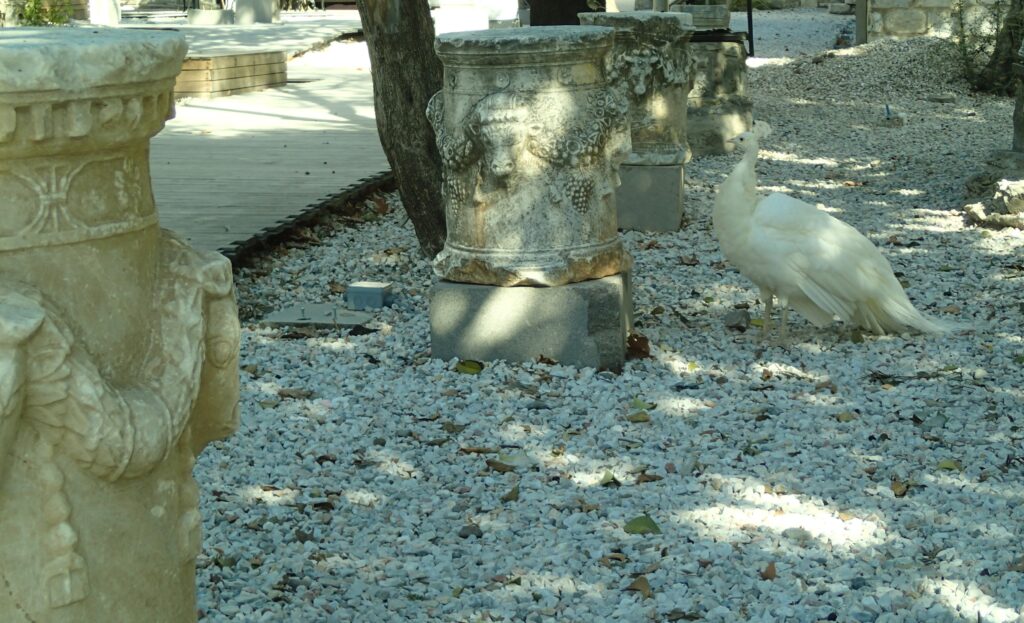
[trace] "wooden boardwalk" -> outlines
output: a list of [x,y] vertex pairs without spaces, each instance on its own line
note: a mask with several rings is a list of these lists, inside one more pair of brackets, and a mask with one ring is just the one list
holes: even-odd
[[[176,117],[152,140],[151,173],[161,224],[180,233],[196,247],[231,254],[241,245],[363,179],[389,169],[376,130],[369,70],[342,66],[294,68],[289,63],[288,86],[258,92],[206,100],[195,99],[178,102]],[[262,31],[251,49],[240,35],[235,49],[265,50],[265,35]],[[339,23],[336,34],[355,31],[359,24]],[[188,33],[191,49],[206,52]],[[323,39],[323,25],[316,37]],[[226,47],[221,39],[218,52]]]

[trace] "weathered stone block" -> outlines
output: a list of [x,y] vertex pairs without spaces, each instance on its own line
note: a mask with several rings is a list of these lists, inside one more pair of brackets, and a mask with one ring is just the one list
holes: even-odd
[[833,14],[846,15],[854,14],[855,6],[844,2],[829,3],[829,13]]
[[727,29],[729,28],[731,16],[728,5],[724,4],[694,5],[687,4],[685,5],[674,5],[671,10],[690,14],[692,18],[694,27],[700,30]]
[[688,99],[687,126],[687,138],[693,156],[730,152],[733,146],[726,140],[750,129],[752,121],[752,101],[746,97],[746,52],[743,42],[734,35],[730,37],[711,33],[697,33],[690,44],[694,60],[694,84]]
[[911,0],[870,0],[870,8],[874,10],[901,8],[909,8],[911,5]]
[[927,32],[927,15],[923,10],[917,9],[893,9],[886,12],[884,24],[885,29],[888,33],[905,36],[908,35],[923,34]]
[[208,9],[202,9],[190,8],[187,12],[187,20],[189,24],[205,26],[212,25],[229,25],[234,23],[234,10]]
[[696,102],[703,105],[698,105],[691,99],[688,115],[688,132],[689,142],[694,155],[730,153],[734,145],[726,141],[752,128],[752,101],[748,98],[740,96],[726,98],[721,98],[707,102]]
[[645,166],[624,164],[620,169],[622,184],[618,189],[616,198],[619,226],[622,229],[659,232],[675,231],[679,229],[684,215],[684,165]]
[[542,356],[567,365],[618,370],[624,364],[627,333],[632,323],[632,296],[627,273],[599,279],[552,287],[501,287],[440,281],[430,290],[430,315],[432,356],[448,360],[452,358],[481,360],[533,361]]
[[880,34],[884,32],[884,20],[882,12],[871,12],[869,16],[867,31],[872,35],[872,39],[875,39]]
[[233,8],[235,13],[234,20],[235,24],[244,25],[249,25],[257,23],[274,23],[280,21],[280,5],[279,0],[233,0]]

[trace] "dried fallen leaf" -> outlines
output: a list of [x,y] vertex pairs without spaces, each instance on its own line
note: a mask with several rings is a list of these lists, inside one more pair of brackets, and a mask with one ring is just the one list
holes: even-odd
[[663,479],[663,477],[658,475],[643,472],[637,475],[635,480],[637,484],[641,484],[649,482],[654,482],[659,481]]
[[629,562],[629,558],[620,552],[614,552],[599,559],[599,564],[608,567],[610,567],[616,564],[625,564]]
[[700,264],[699,260],[696,256],[693,255],[679,259],[680,264],[687,266],[695,266]]
[[777,576],[776,566],[774,562],[769,562],[767,566],[760,572],[760,576],[763,580],[770,581],[775,580]]
[[518,501],[520,492],[518,485],[515,485],[511,490],[500,498],[502,502],[509,502]]
[[478,374],[483,370],[484,364],[478,361],[472,360],[460,360],[455,366],[454,371],[465,374],[469,374],[473,375]]
[[626,359],[643,359],[651,357],[649,339],[638,333],[630,333],[627,338],[627,346]]
[[585,499],[581,498],[577,498],[576,502],[579,506],[580,511],[584,513],[588,513],[594,511],[600,510],[600,505],[588,503]]
[[894,493],[895,497],[900,498],[904,497],[909,491],[911,484],[909,481],[904,481],[894,476],[889,487]]
[[423,443],[425,444],[423,445],[437,447],[442,445],[448,441],[449,441],[449,438],[438,438],[436,439],[429,440]]
[[537,361],[539,363],[547,365],[557,365],[557,361],[554,360],[542,354],[538,356]]
[[834,416],[836,420],[841,423],[847,423],[856,420],[858,416],[855,412],[845,411],[839,413]]
[[638,592],[642,595],[644,599],[649,599],[653,597],[653,592],[648,581],[644,575],[639,576],[623,590]]
[[464,454],[491,454],[498,453],[500,449],[492,447],[487,447],[470,446],[466,447],[462,447],[459,449],[459,453]]
[[638,411],[638,412],[631,414],[626,417],[627,421],[631,423],[650,423],[651,419],[650,415],[645,411]]
[[487,459],[486,463],[489,468],[500,473],[504,473],[513,472],[515,469],[515,467],[494,459]]
[[646,401],[638,397],[632,400],[630,404],[630,408],[636,410],[640,410],[655,409],[658,405],[655,403]]
[[306,399],[310,398],[315,394],[311,390],[299,388],[283,388],[278,390],[278,395],[283,398],[302,399]]
[[677,608],[670,611],[664,615],[666,623],[675,623],[679,621],[697,621],[703,619],[702,615],[696,612],[687,612]]
[[937,465],[938,469],[942,470],[953,471],[962,471],[963,466],[960,460],[954,459],[942,459]]
[[651,517],[647,515],[641,515],[627,522],[622,529],[628,534],[646,535],[649,534],[661,534],[661,530]]
[[464,430],[469,425],[460,425],[450,421],[442,423],[442,429],[446,432],[450,434],[456,434]]

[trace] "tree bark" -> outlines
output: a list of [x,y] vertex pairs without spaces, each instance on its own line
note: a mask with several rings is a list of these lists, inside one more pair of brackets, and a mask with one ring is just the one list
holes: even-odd
[[1024,34],[1024,0],[1011,0],[1005,19],[996,37],[994,52],[986,66],[978,73],[973,85],[978,90],[997,94],[1012,95],[1018,87],[1018,72],[1014,70],[1014,65],[1022,62],[1019,52]]
[[589,12],[594,11],[588,5],[588,0],[530,0],[530,26],[561,25],[580,25],[577,14],[581,12]]
[[357,0],[357,6],[370,55],[377,125],[381,143],[395,177],[398,190],[406,212],[413,224],[421,249],[427,257],[433,258],[443,247],[446,235],[445,217],[441,194],[441,159],[435,143],[435,135],[426,116],[427,101],[442,87],[442,66],[433,49],[434,31],[427,0]]

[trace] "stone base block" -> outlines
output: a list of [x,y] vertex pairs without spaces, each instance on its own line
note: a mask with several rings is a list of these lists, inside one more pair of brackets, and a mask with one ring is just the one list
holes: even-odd
[[206,9],[188,9],[187,14],[187,20],[190,25],[229,25],[234,23],[234,10]]
[[251,25],[257,23],[275,23],[280,22],[280,5],[278,0],[234,0],[235,23],[241,25]]
[[855,6],[844,2],[834,2],[829,4],[829,14],[850,15],[854,14]]
[[1008,150],[995,150],[987,160],[987,164],[999,171],[1005,171],[1015,173],[1020,175],[1024,175],[1024,151]]
[[687,115],[687,136],[692,152],[695,157],[707,154],[722,154],[731,152],[734,146],[728,140],[752,128],[752,103],[750,99],[742,96],[733,96],[724,98],[697,100],[691,99]]
[[724,4],[714,4],[710,5],[674,5],[672,11],[688,13],[692,16],[693,26],[699,30],[728,29],[730,25],[731,14],[728,6]]
[[646,231],[666,232],[678,230],[682,222],[684,206],[684,165],[631,165],[625,164],[620,167],[621,186],[617,189],[616,200],[619,228]]
[[632,324],[632,296],[628,274],[620,274],[600,279],[552,287],[504,287],[440,281],[430,291],[430,315],[432,355],[442,359],[504,360],[519,362],[534,361],[542,356],[566,365],[619,370],[624,364],[627,334]]

